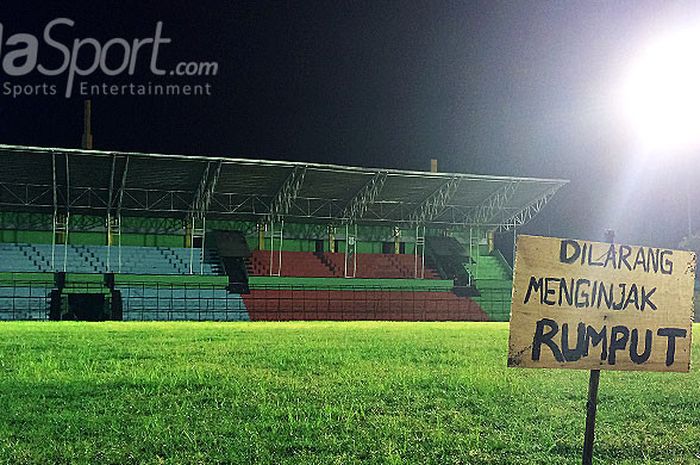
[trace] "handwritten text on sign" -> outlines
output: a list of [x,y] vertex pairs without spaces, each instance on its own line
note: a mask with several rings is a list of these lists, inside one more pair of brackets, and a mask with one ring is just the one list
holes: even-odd
[[518,367],[539,367],[689,372],[693,303],[693,293],[696,258],[693,252],[522,235],[518,237],[513,292],[508,365]]

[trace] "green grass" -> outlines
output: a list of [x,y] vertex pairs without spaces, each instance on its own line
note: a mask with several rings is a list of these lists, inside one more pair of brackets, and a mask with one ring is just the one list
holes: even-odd
[[[351,464],[355,463],[476,464],[580,464],[588,373],[580,371],[506,369],[507,324],[496,323],[161,323],[12,323],[0,324],[0,463],[62,463],[129,464],[192,463]],[[602,372],[595,458],[598,464],[700,463],[700,372],[686,374],[628,373]],[[695,346],[694,359],[696,367],[700,351]]]

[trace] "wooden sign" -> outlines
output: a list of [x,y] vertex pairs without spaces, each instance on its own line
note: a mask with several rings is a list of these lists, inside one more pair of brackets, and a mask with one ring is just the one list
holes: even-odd
[[647,247],[522,235],[518,237],[513,286],[508,365],[512,367],[635,370],[689,372],[690,361],[694,282],[696,258],[693,252]]

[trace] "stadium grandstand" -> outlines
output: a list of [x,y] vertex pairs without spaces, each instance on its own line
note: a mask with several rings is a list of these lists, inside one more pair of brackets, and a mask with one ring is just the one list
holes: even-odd
[[0,319],[7,320],[318,320],[506,320],[509,314],[512,269],[493,243],[493,233],[520,227],[537,214],[567,181],[559,180],[377,169],[310,163],[0,145]]

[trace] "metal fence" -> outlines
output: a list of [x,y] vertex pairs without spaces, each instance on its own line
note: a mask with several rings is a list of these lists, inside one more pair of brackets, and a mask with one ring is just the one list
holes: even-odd
[[49,318],[50,295],[53,288],[51,285],[33,282],[12,282],[0,284],[0,320],[45,320]]
[[254,289],[245,299],[246,305],[251,318],[255,320],[387,320],[410,321],[467,321],[471,320],[482,321],[488,319],[486,315],[473,300],[465,297],[459,297],[443,287],[430,288],[422,287],[399,287],[393,288],[364,286],[323,289],[294,286],[262,286]]
[[456,296],[443,287],[430,288],[347,286],[335,289],[295,285],[257,285],[247,294],[228,293],[223,289],[212,286],[195,284],[179,285],[144,283],[119,288],[124,320],[211,320],[228,321],[251,320],[401,320],[410,321],[433,320],[476,320],[481,321],[489,319],[473,300]]
[[130,283],[128,287],[117,287],[115,293],[121,301],[122,319],[129,321],[145,321],[152,320],[165,321],[184,320],[207,321],[241,321],[250,319],[246,310],[246,306],[240,294],[230,293],[225,289],[219,286],[200,284],[187,284],[183,285],[143,283],[137,284]]
[[[220,286],[194,283],[170,284],[147,282],[118,286],[111,291],[99,282],[83,283],[72,283],[63,290],[60,296],[52,285],[22,282],[18,281],[0,284],[0,320],[90,319],[110,319],[139,321],[158,320],[233,321],[256,320],[386,320],[409,321],[504,321],[508,319],[510,308],[510,290],[500,288],[484,289],[479,297],[460,297],[444,287],[399,287],[343,286],[339,288],[323,288],[295,285],[257,285],[247,294],[230,293]],[[99,307],[92,311],[85,306]]]
[[510,313],[512,294],[512,290],[509,283],[505,284],[503,280],[488,280],[482,279],[478,281],[478,285],[480,296],[475,299],[488,314],[491,321],[508,321],[510,317]]

